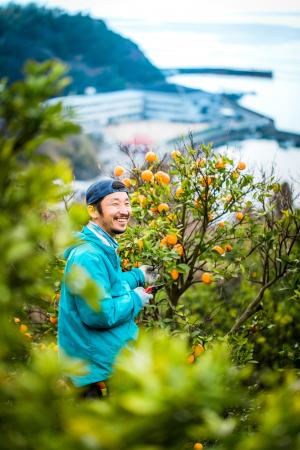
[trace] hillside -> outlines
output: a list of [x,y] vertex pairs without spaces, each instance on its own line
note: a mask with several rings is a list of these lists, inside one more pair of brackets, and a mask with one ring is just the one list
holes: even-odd
[[69,74],[74,81],[65,92],[83,93],[86,87],[93,86],[99,92],[109,91],[135,87],[136,88],[163,81],[164,77],[158,69],[150,63],[135,43],[108,29],[104,22],[81,13],[71,15],[59,9],[49,9],[32,4],[23,7],[12,3],[0,8],[0,77],[8,77],[10,82],[23,78],[22,68],[26,60],[31,59],[41,61],[52,58],[58,59],[68,64],[70,68]]

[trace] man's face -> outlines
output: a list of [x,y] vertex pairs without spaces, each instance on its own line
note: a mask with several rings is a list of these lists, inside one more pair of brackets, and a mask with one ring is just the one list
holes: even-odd
[[126,229],[131,213],[131,208],[129,198],[126,192],[117,192],[107,195],[101,202],[102,214],[99,215],[96,221],[106,232],[112,236],[117,234],[121,234],[126,231]]

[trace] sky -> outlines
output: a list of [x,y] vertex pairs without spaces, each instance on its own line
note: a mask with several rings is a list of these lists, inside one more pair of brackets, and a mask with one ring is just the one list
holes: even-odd
[[[222,20],[237,15],[246,14],[250,15],[254,13],[273,14],[281,14],[291,12],[295,12],[300,13],[300,4],[299,0],[208,0],[167,0],[39,0],[34,2],[49,7],[59,7],[70,12],[75,12],[82,11],[90,14],[94,17],[106,19],[133,19],[175,22],[194,22]],[[24,4],[31,3],[27,0],[15,0],[15,3]],[[0,1],[1,5],[6,4],[8,0]]]

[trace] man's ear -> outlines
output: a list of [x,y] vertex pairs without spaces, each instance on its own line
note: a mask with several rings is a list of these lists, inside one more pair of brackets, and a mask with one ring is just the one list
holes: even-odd
[[87,208],[88,213],[91,218],[93,219],[97,219],[99,216],[99,214],[96,208],[92,205],[88,205]]

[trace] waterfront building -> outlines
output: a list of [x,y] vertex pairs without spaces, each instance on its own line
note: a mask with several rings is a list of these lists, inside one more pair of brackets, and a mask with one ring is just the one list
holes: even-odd
[[103,128],[108,125],[126,122],[144,120],[160,120],[172,122],[189,123],[197,123],[205,121],[213,120],[219,115],[220,107],[220,96],[201,91],[194,91],[188,92],[180,90],[176,92],[146,91],[144,90],[127,90],[87,95],[71,95],[54,99],[49,102],[61,101],[65,110],[71,110],[75,121],[80,124],[86,133],[94,135],[100,133]]

